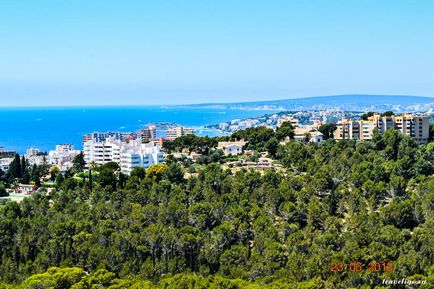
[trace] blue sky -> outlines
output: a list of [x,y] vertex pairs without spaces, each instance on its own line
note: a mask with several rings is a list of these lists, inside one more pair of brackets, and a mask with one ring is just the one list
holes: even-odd
[[160,104],[260,100],[322,95],[357,93],[380,94],[402,94],[434,96],[434,0],[343,0],[339,1],[303,0],[217,0],[114,1],[106,0],[1,0],[0,5],[0,106],[35,105],[136,104]]

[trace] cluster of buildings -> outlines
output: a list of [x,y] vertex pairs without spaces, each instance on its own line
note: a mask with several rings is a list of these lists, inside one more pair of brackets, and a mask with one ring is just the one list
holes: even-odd
[[[217,129],[224,133],[231,133],[243,129],[254,127],[263,126],[274,129],[280,125],[287,118],[295,119],[298,121],[297,125],[304,125],[310,123],[317,123],[336,122],[343,117],[344,113],[341,111],[334,109],[323,110],[319,109],[318,110],[281,113],[270,114],[258,117],[243,119],[235,119],[231,121],[207,126],[209,128]],[[349,112],[345,112],[345,115],[356,116],[358,113]]]
[[[62,144],[56,145],[55,149],[45,153],[34,147],[28,149],[24,156],[30,165],[36,164],[37,165],[47,164],[53,167],[58,167],[62,173],[73,167],[73,159],[82,152],[87,166],[104,164],[108,162],[114,162],[118,163],[123,173],[129,174],[133,168],[139,166],[147,168],[154,164],[163,163],[165,154],[161,151],[163,140],[172,141],[179,137],[195,133],[193,129],[180,126],[173,127],[166,130],[166,137],[157,138],[157,132],[155,126],[150,125],[136,133],[124,132],[95,132],[84,135],[82,139],[83,147],[83,151],[76,150],[72,144]],[[0,146],[0,168],[3,172],[9,170],[10,164],[14,159],[16,152],[6,150]]]
[[9,166],[13,159],[16,153],[17,152],[10,151],[6,151],[5,148],[1,147],[0,148],[0,170],[5,171],[9,170]]
[[55,150],[50,151],[48,154],[49,163],[50,165],[59,167],[60,171],[66,171],[71,168],[72,168],[74,158],[80,154],[81,152],[80,150],[76,150],[72,144],[59,144],[58,146],[57,144]]
[[123,173],[128,174],[136,167],[142,167],[147,168],[152,165],[164,162],[164,153],[161,151],[163,140],[172,141],[179,137],[191,134],[194,134],[194,129],[179,126],[166,130],[166,137],[157,138],[157,131],[155,126],[151,125],[142,129],[136,133],[108,132],[96,132],[83,136],[83,148],[84,160],[88,166],[93,164],[100,165],[110,162],[114,162],[118,163]]
[[146,143],[140,138],[129,138],[125,139],[121,134],[116,135],[109,133],[93,133],[84,137],[83,140],[83,149],[84,159],[87,165],[91,166],[92,164],[101,165],[111,162],[115,162],[119,164],[122,172],[128,174],[132,171],[134,167],[142,167],[147,168],[154,164],[162,163],[164,160],[164,156],[159,143],[152,141]]
[[74,145],[70,144],[57,144],[55,149],[48,152],[48,154],[41,151],[37,148],[33,147],[26,150],[26,154],[24,156],[26,160],[29,165],[44,165],[42,164],[58,167],[60,171],[64,172],[73,167],[73,163],[72,162],[76,156],[78,156],[82,151],[74,149]]
[[[194,134],[194,129],[178,126],[166,129],[166,136],[158,138],[156,126],[150,125],[136,133],[116,132],[94,132],[83,136],[83,151],[76,150],[72,144],[59,144],[47,154],[33,147],[26,151],[25,157],[30,165],[37,165],[46,164],[58,167],[62,172],[72,168],[74,158],[83,152],[84,159],[88,167],[94,164],[101,165],[111,162],[118,163],[122,172],[129,175],[135,167],[147,168],[152,165],[161,163],[165,160],[162,148],[163,140],[172,141],[179,137]],[[429,139],[429,117],[407,113],[399,115],[391,115],[373,114],[363,119],[343,118],[337,122],[334,137],[337,140],[345,139],[350,140],[371,140],[375,130],[382,134],[389,129],[394,129],[413,138],[419,143],[427,143]],[[242,120],[234,120],[229,123],[220,124],[221,129],[239,129],[249,127],[254,127],[259,125],[274,128],[281,126],[285,122],[290,122],[294,128],[294,141],[321,143],[324,139],[324,135],[319,131],[319,127],[324,123],[320,120],[328,116],[328,113],[318,112],[318,115],[309,114],[309,121],[314,123],[310,125],[301,124],[300,118],[305,115],[283,114],[268,115],[262,118]],[[225,142],[218,142],[218,149],[222,149],[225,155],[236,155],[244,153],[248,142],[242,140]],[[0,170],[7,171],[16,153],[0,147]],[[21,191],[30,190],[26,186]]]
[[144,143],[152,141],[156,141],[161,142],[164,140],[171,141],[175,140],[176,138],[188,135],[193,134],[195,133],[194,129],[181,126],[177,126],[169,128],[165,131],[165,137],[161,137],[159,138],[157,137],[157,133],[156,126],[154,125],[149,125],[141,130],[138,134],[139,134],[141,139]]
[[229,122],[220,123],[217,127],[209,126],[213,128],[216,128],[222,132],[227,133],[237,132],[236,131],[253,127],[263,126],[274,129],[281,118],[278,114],[274,114],[265,116],[256,118],[249,118],[241,120],[242,119],[235,119]]
[[342,118],[342,120],[338,122],[336,126],[337,128],[334,133],[334,138],[338,140],[346,139],[348,140],[352,139],[357,140],[368,140],[372,139],[374,130],[377,129],[379,133],[383,133],[389,129],[394,129],[415,139],[420,144],[427,143],[429,138],[429,118],[430,117],[406,113],[401,115],[391,115],[387,116],[379,114],[374,114],[366,119],[355,120],[350,118]]
[[316,121],[311,125],[301,125],[298,119],[292,116],[287,116],[279,119],[278,126],[281,126],[285,122],[290,122],[294,129],[294,139],[295,141],[307,143],[308,142],[320,143],[320,142],[324,141],[324,135],[317,129],[324,123],[320,121]]

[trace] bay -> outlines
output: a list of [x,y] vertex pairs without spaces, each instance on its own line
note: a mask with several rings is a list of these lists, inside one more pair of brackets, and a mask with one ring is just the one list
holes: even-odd
[[145,125],[151,122],[173,122],[184,126],[196,128],[197,134],[213,136],[219,132],[208,130],[202,130],[203,125],[214,124],[232,120],[260,116],[274,111],[266,110],[252,110],[209,108],[200,108],[165,106],[134,106],[112,107],[55,107],[45,108],[41,107],[33,108],[0,108],[0,146],[21,153],[31,147],[36,147],[44,151],[53,150],[56,144],[71,143],[78,149],[82,149],[82,136],[87,133],[98,131],[102,132],[109,131],[135,132]]

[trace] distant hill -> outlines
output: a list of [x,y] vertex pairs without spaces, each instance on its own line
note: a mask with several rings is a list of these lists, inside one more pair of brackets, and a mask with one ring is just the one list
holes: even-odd
[[371,110],[378,111],[391,110],[399,112],[427,112],[432,113],[434,109],[434,97],[395,95],[355,95],[346,95],[324,96],[297,98],[278,100],[231,103],[213,103],[193,105],[189,107],[220,107],[228,109],[267,109],[290,110],[307,110],[330,109],[335,109],[349,111],[362,111]]

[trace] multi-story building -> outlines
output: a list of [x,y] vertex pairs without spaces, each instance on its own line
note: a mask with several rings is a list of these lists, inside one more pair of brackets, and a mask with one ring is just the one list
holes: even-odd
[[102,165],[108,162],[114,161],[115,162],[120,163],[120,148],[122,141],[114,136],[110,136],[103,139],[98,137],[91,139],[86,140],[83,144],[83,149],[84,159],[87,164],[94,163],[98,165]]
[[33,166],[34,165],[41,165],[48,162],[48,160],[46,154],[41,152],[38,148],[32,147],[26,150],[26,154],[24,156],[29,165]]
[[283,122],[290,122],[293,127],[295,128],[299,127],[300,124],[298,119],[297,119],[292,116],[286,116],[278,120],[277,125],[277,126],[281,126]]
[[87,134],[83,136],[83,144],[88,140],[94,140],[98,142],[102,142],[106,139],[110,137],[116,139],[116,140],[127,141],[137,138],[137,134],[128,132],[92,132],[94,133]]
[[402,134],[407,135],[413,138],[419,143],[427,143],[429,136],[429,118],[426,116],[421,116],[410,114],[405,114],[394,116],[383,116],[379,114],[374,114],[366,120],[354,120],[350,118],[344,118],[337,124],[337,128],[334,134],[334,138],[338,140],[343,139],[368,140],[372,139],[374,129],[378,129],[378,133],[383,133],[389,129],[395,129],[401,132]]
[[156,131],[156,127],[154,126],[148,126],[147,128],[143,128],[140,132],[142,142],[145,143],[146,143],[154,139],[156,139],[157,136]]
[[55,150],[50,151],[48,154],[49,163],[52,165],[59,167],[61,171],[66,171],[71,168],[72,168],[73,164],[72,162],[76,156],[78,156],[81,152],[80,150],[76,150],[74,149],[74,145],[70,144],[59,144],[58,146],[57,144]]
[[403,114],[405,115],[395,117],[395,128],[399,131],[404,134],[409,135],[415,139],[419,143],[427,143],[429,138],[429,117],[425,116],[420,116],[409,114]]
[[164,155],[160,149],[160,145],[155,142],[150,142],[145,144],[138,142],[132,142],[127,144],[121,148],[120,158],[120,162],[121,172],[126,174],[130,174],[134,167],[139,167],[148,168],[152,165],[162,163],[164,162]]
[[130,140],[129,142],[117,139],[116,137],[109,137],[102,141],[98,141],[101,139],[88,139],[83,145],[84,159],[88,166],[94,163],[98,165],[102,165],[109,162],[115,162],[119,164],[123,173],[129,174],[134,167],[140,166],[146,168],[152,165],[164,162],[164,155],[159,144],[155,142],[150,142],[145,144],[140,140]]
[[37,156],[40,152],[40,150],[34,147],[27,149],[26,152],[26,157],[33,157]]
[[190,134],[194,134],[194,129],[190,128],[186,128],[181,126],[170,129],[169,128],[166,132],[166,138],[170,140],[173,140],[179,137],[185,136]]
[[14,151],[7,151],[2,147],[0,147],[0,159],[3,158],[13,158],[15,156],[16,152]]

